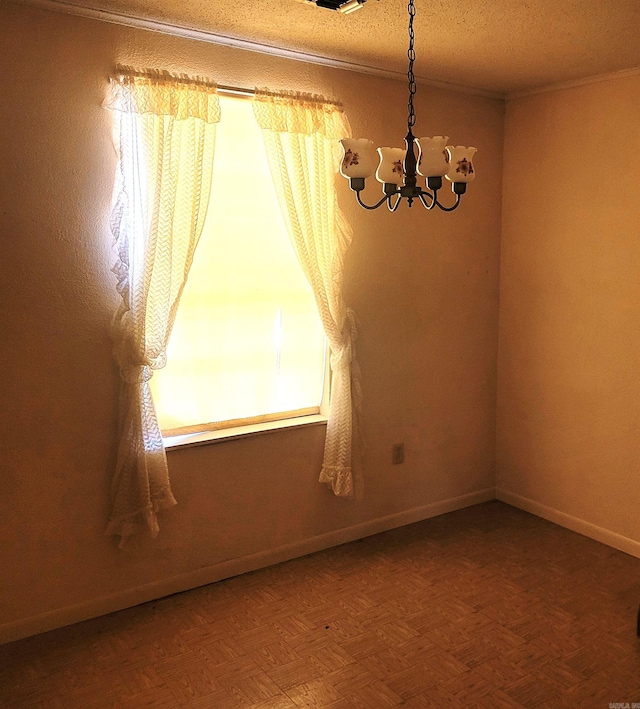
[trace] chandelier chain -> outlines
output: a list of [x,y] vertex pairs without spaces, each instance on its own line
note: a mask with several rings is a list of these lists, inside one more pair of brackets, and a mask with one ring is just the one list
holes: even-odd
[[413,67],[415,59],[414,40],[415,38],[413,26],[414,19],[416,12],[414,0],[409,0],[408,8],[409,20],[408,31],[409,39],[408,58],[409,62],[408,67],[408,87],[409,91],[408,110],[408,119],[407,124],[410,133],[416,121],[414,109],[414,96],[416,92],[416,85]]

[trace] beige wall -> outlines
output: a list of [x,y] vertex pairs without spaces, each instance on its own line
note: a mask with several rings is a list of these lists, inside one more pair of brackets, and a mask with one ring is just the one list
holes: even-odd
[[[117,301],[110,266],[114,260],[107,225],[115,162],[109,113],[101,107],[109,74],[117,63],[197,74],[240,86],[264,85],[318,92],[343,101],[356,134],[366,135],[382,146],[402,143],[407,91],[403,83],[6,4],[0,4],[0,230],[3,276],[0,280],[1,384],[0,637],[13,637],[214,578],[221,563],[291,544],[294,549],[320,535],[375,521],[411,510],[451,499],[494,487],[495,411],[503,112],[501,101],[421,87],[417,101],[418,133],[448,133],[456,143],[478,146],[478,175],[460,211],[450,215],[409,212],[367,214],[355,206],[345,181],[339,195],[356,233],[346,264],[346,298],[360,317],[359,357],[363,372],[365,432],[368,443],[365,459],[366,493],[363,502],[338,499],[317,482],[325,431],[319,426],[169,453],[170,472],[178,507],[162,514],[158,540],[141,539],[125,553],[103,534],[116,447],[118,376],[110,355],[109,322]],[[406,442],[406,464],[390,466],[391,444]]]
[[[640,466],[640,159],[640,75],[509,101],[506,112],[501,282],[497,443],[498,456],[497,493],[505,499],[636,553],[640,552],[640,487],[638,474]],[[635,541],[635,545],[614,537],[610,532]]]

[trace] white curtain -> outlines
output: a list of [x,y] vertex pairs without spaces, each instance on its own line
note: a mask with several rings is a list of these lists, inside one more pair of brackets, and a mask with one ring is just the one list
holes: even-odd
[[113,322],[114,352],[121,373],[120,440],[116,469],[112,489],[112,511],[107,533],[121,536],[121,547],[126,539],[146,527],[153,537],[158,533],[157,512],[176,503],[170,487],[165,451],[148,383],[154,370],[164,365],[168,340],[206,215],[210,192],[216,128],[221,115],[216,87],[208,82],[156,72],[142,74],[124,68],[111,82],[107,107],[115,112],[119,137],[119,158],[111,225],[117,249],[117,259],[114,269],[121,301]]
[[355,354],[356,323],[353,311],[345,305],[342,292],[344,256],[352,238],[352,231],[338,206],[335,182],[339,161],[339,139],[350,136],[350,127],[341,107],[318,96],[288,92],[277,93],[257,89],[254,104],[254,112],[264,137],[270,168],[289,235],[299,261],[312,288],[331,351],[330,361],[332,374],[328,425],[320,481],[329,484],[336,495],[347,496],[361,493],[361,476],[359,470],[360,373]]

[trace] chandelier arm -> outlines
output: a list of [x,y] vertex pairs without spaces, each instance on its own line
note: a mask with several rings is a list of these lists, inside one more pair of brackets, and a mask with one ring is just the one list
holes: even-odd
[[385,202],[389,202],[392,195],[385,195],[379,202],[374,205],[370,206],[363,202],[360,195],[359,189],[356,193],[357,202],[360,206],[368,210],[374,210],[378,208]]
[[454,205],[450,207],[445,207],[440,203],[436,200],[435,199],[435,203],[439,208],[439,209],[445,212],[450,212],[455,210],[459,205],[461,201],[461,195],[457,193],[456,197],[456,201]]
[[[434,209],[437,204],[437,200],[434,195],[428,192],[422,191],[418,196],[423,205],[426,209],[430,211]],[[428,197],[432,200],[429,205],[424,197]]]
[[402,195],[398,195],[397,199],[394,205],[392,207],[392,196],[391,194],[388,198],[387,204],[389,211],[393,213],[393,212],[397,211],[398,208],[402,199]]

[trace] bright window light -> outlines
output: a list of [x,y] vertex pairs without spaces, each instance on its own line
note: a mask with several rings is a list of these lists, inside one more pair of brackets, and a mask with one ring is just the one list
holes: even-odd
[[180,304],[167,352],[167,366],[153,374],[151,386],[160,426],[165,435],[260,420],[269,420],[319,412],[324,386],[325,358],[325,338],[311,290],[291,246],[271,178],[261,133],[254,119],[251,101],[221,97],[222,118],[217,130],[211,199],[206,222]]

